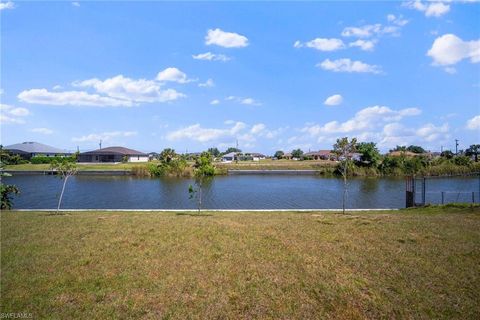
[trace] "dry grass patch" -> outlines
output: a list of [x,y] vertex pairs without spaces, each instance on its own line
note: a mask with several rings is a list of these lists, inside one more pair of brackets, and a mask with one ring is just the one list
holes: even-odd
[[1,312],[31,312],[35,318],[172,318],[176,319],[193,318],[271,318],[300,319],[325,318],[348,319],[383,318],[414,318],[475,319],[480,313],[480,209],[430,208],[421,210],[344,215],[331,213],[212,213],[208,216],[178,215],[174,213],[77,212],[64,216],[50,216],[37,212],[1,212]]

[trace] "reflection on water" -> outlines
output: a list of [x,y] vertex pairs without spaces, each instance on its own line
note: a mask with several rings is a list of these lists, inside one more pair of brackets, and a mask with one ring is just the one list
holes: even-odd
[[[203,193],[203,207],[213,209],[262,209],[289,208],[293,209],[324,208],[341,208],[343,181],[340,179],[315,176],[259,175],[234,175],[216,177],[206,184]],[[138,178],[126,176],[80,176],[70,177],[67,185],[62,206],[66,208],[119,209],[180,209],[195,208],[195,202],[189,199],[188,187],[194,180],[170,178],[158,179]],[[347,208],[401,208],[405,206],[405,183],[403,178],[358,178],[349,180],[348,201]],[[55,208],[62,182],[58,177],[40,175],[18,176],[4,178],[6,183],[16,184],[22,193],[14,198],[14,208]],[[437,191],[452,190],[478,190],[478,179],[472,178],[462,179],[436,179],[429,181],[429,190]],[[432,202],[439,202],[440,196],[431,194]]]

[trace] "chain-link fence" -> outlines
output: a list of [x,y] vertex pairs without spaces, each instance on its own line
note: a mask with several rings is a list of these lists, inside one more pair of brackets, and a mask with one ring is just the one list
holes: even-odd
[[428,204],[468,203],[480,203],[480,173],[473,173],[471,174],[431,177],[419,177],[411,176],[406,178],[406,207],[421,206]]

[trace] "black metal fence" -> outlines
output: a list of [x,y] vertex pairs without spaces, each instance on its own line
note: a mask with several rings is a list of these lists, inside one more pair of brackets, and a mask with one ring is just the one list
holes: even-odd
[[423,206],[429,204],[465,203],[480,203],[480,173],[431,177],[423,177],[410,176],[406,178],[406,207]]

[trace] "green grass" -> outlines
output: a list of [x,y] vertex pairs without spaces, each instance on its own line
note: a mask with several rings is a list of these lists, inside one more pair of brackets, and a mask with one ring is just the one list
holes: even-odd
[[194,215],[152,212],[70,212],[63,215],[50,215],[44,212],[1,212],[1,312],[29,312],[36,318],[70,319],[74,318],[229,319],[295,319],[319,319],[326,318],[349,319],[406,319],[477,319],[480,312],[480,208],[433,208],[393,212],[354,213],[346,215],[316,212],[310,213],[211,213],[198,217]]
[[[78,164],[77,167],[79,171],[100,170],[112,171],[117,170],[131,170],[136,167],[141,167],[145,166],[145,163],[119,163],[111,164],[94,163],[90,164]],[[41,171],[50,170],[50,164],[34,164],[26,163],[28,164],[10,165],[5,166],[6,170],[33,171]]]
[[220,168],[243,170],[277,170],[281,169],[286,170],[323,170],[334,169],[337,163],[333,161],[323,160],[307,160],[303,161],[287,160],[277,160],[265,159],[267,160],[253,161],[243,161],[228,163],[216,163],[215,165]]

